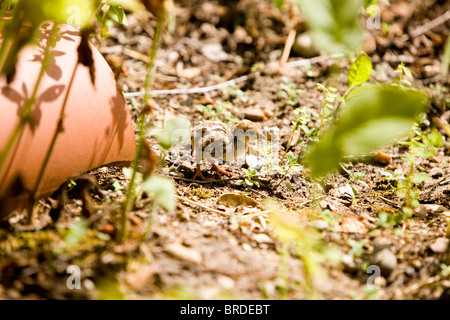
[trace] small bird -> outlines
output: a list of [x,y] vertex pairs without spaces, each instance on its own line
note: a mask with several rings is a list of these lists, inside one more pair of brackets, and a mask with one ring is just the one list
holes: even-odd
[[211,163],[211,168],[220,175],[223,174],[231,176],[234,175],[217,165],[220,163],[229,163],[233,162],[241,155],[249,151],[250,143],[256,141],[259,135],[259,128],[251,121],[247,120],[243,120],[231,128],[219,121],[204,121],[191,129],[190,138],[182,142],[173,149],[171,155],[171,159],[174,164],[180,164],[188,162],[196,163],[196,172],[193,178],[194,179],[198,176],[203,180],[208,181],[203,175],[201,169],[201,162]]

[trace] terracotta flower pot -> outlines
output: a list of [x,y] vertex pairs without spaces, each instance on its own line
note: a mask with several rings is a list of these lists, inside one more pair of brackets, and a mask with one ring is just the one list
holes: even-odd
[[[33,107],[32,120],[26,124],[23,133],[13,147],[0,172],[0,199],[9,190],[18,175],[22,178],[25,190],[29,192],[35,189],[38,177],[55,133],[62,108],[67,94],[67,100],[63,120],[63,130],[58,135],[37,191],[37,197],[47,197],[69,178],[98,167],[111,163],[132,160],[135,154],[135,138],[131,118],[123,97],[117,88],[113,73],[101,54],[92,46],[95,69],[95,85],[92,84],[88,67],[78,64],[72,85],[68,88],[78,59],[77,48],[80,42],[79,31],[69,26],[62,26],[61,31],[62,35],[56,45],[54,58],[43,78]],[[3,149],[19,121],[19,113],[33,89],[40,70],[44,49],[37,46],[27,46],[20,53],[17,65],[17,71],[13,82],[8,85],[4,77],[0,78],[0,153]],[[45,31],[49,31],[50,25]]]

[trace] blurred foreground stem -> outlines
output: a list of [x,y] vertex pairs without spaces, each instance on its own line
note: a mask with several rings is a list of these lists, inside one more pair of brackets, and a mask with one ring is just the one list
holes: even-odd
[[147,122],[148,107],[151,94],[150,92],[153,84],[153,79],[156,54],[160,44],[160,39],[165,26],[165,22],[166,12],[165,8],[162,8],[159,14],[156,28],[149,55],[149,62],[147,68],[147,75],[145,81],[144,110],[139,114],[138,125],[138,138],[136,152],[132,167],[132,174],[129,183],[120,223],[120,229],[117,235],[117,241],[122,242],[127,236],[127,217],[135,202],[135,195],[134,191],[136,182],[135,182],[138,169],[146,136],[145,133]]

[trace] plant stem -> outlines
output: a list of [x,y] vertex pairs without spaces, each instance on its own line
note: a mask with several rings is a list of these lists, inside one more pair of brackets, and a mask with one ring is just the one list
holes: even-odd
[[281,164],[282,162],[285,158],[291,146],[291,144],[293,140],[295,133],[298,127],[299,119],[299,115],[297,115],[297,118],[293,129],[289,140],[285,151],[281,158],[280,159],[279,163]]
[[74,67],[72,74],[66,93],[60,112],[58,121],[57,126],[53,135],[52,141],[46,154],[42,165],[34,188],[32,193],[33,201],[30,202],[29,213],[29,223],[33,222],[32,221],[32,217],[33,207],[37,199],[37,192],[41,184],[43,175],[44,175],[46,169],[53,150],[56,143],[57,138],[59,134],[63,129],[63,125],[64,115],[67,103],[71,88],[72,87],[78,65],[78,61]]
[[2,170],[2,168],[16,140],[19,140],[28,121],[30,121],[32,113],[32,108],[35,102],[37,93],[40,86],[40,84],[45,72],[46,71],[53,56],[52,48],[53,48],[57,40],[58,31],[59,29],[57,24],[55,23],[52,28],[44,53],[44,56],[39,74],[30,97],[25,103],[20,113],[20,117],[19,122],[12,133],[4,148],[0,154],[0,173]]
[[[146,136],[145,136],[147,113],[142,111],[139,116],[138,125],[139,134],[137,144],[137,148],[135,157],[132,168],[132,174],[129,183],[120,223],[120,228],[116,240],[121,243],[127,236],[127,216],[135,201],[134,196],[135,181],[139,163],[141,158]],[[149,62],[147,68],[147,74],[144,87],[145,92],[144,99],[144,106],[147,106],[150,99],[150,90],[153,84],[153,76],[156,54],[160,44],[160,40],[165,24],[165,19],[166,13],[164,7],[160,12],[151,48],[149,54]]]
[[[6,61],[11,49],[14,45],[15,41],[17,41],[17,37],[14,37],[14,33],[19,29],[21,25],[20,16],[20,10],[16,9],[9,23],[5,21],[5,25],[2,29],[2,38],[3,36],[2,43],[0,49],[0,70],[3,70]],[[2,17],[3,19],[3,14]]]

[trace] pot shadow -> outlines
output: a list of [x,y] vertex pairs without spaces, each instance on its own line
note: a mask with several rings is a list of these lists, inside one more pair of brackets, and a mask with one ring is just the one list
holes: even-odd
[[[38,96],[31,111],[30,118],[27,120],[24,128],[16,139],[14,146],[9,155],[9,161],[5,162],[2,176],[4,178],[11,169],[12,166],[20,145],[26,125],[28,125],[32,135],[34,135],[36,129],[41,123],[42,113],[41,106],[43,102],[50,102],[56,100],[62,93],[65,89],[65,85],[60,84],[58,85],[54,85],[47,88]],[[17,105],[17,111],[16,111],[18,122],[19,123],[22,116],[23,109],[27,100],[29,99],[27,85],[22,81],[22,94],[10,86],[6,86],[1,89],[1,94],[7,99]]]
[[[40,33],[38,37],[38,53],[34,55],[33,59],[27,60],[32,62],[36,62],[40,64],[44,61],[45,51],[51,32],[52,28],[52,24],[45,23],[47,24],[43,24],[39,30]],[[60,80],[63,74],[63,70],[57,63],[56,58],[67,54],[63,51],[59,51],[53,49],[51,58],[49,62],[49,66],[44,72],[51,78],[57,81]],[[72,42],[76,42],[75,41],[72,37],[79,35],[76,31],[67,31],[69,30],[61,31],[60,29],[59,35],[60,39]]]
[[[109,103],[111,107],[111,113],[113,117],[112,126],[107,127],[104,132],[104,136],[105,136],[107,140],[95,141],[94,146],[95,151],[101,149],[97,146],[101,145],[104,149],[100,159],[102,165],[108,165],[105,162],[113,144],[116,138],[119,144],[119,148],[118,151],[120,152],[123,148],[125,141],[125,133],[127,126],[127,116],[123,116],[123,107],[127,108],[126,105],[125,100],[120,90],[116,86],[116,94],[114,97],[110,98]],[[94,151],[90,162],[90,166],[93,167],[96,153]]]

